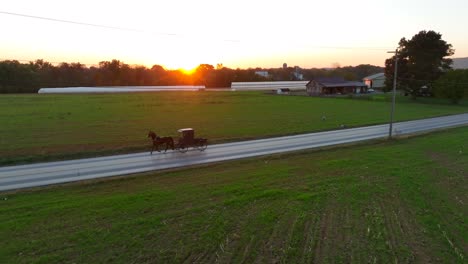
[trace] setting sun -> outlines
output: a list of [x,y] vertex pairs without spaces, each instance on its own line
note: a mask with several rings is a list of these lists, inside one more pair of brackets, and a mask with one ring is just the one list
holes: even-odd
[[194,73],[196,69],[196,67],[192,67],[194,68],[188,68],[190,69],[185,68],[181,68],[178,70],[180,70],[184,73],[190,75]]
[[[202,60],[193,55],[186,51],[181,51],[177,57],[172,57],[168,56],[168,57],[164,59],[166,63],[163,64],[164,67],[169,70],[180,70],[184,72],[184,73],[191,74],[195,69],[199,64],[200,66]],[[157,61],[157,58],[150,58],[154,61]]]

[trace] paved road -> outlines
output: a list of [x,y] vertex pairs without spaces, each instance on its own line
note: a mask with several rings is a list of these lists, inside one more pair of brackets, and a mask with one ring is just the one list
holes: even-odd
[[[165,153],[156,153],[151,155],[147,152],[87,159],[42,163],[18,166],[0,167],[0,191],[32,187],[90,179],[136,173],[215,162],[297,150],[314,148],[381,138],[388,136],[388,124],[372,126],[290,136],[215,145],[211,145],[203,152],[191,149],[186,153],[180,153],[176,151],[169,151]],[[395,134],[400,135],[421,132],[450,127],[468,125],[468,113],[457,115],[404,122],[394,124]]]

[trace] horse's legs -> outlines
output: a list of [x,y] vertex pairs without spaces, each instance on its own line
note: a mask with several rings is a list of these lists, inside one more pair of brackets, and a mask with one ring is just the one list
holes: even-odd
[[153,141],[153,146],[151,151],[151,155],[153,153],[155,149],[159,152],[160,152],[159,148],[159,144],[158,144],[154,142]]

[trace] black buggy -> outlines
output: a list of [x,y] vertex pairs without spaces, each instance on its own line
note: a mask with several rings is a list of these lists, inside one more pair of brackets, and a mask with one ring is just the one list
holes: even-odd
[[182,128],[184,129],[179,129],[178,132],[181,133],[181,137],[179,139],[177,145],[176,143],[176,147],[180,152],[184,153],[187,152],[189,147],[192,147],[197,149],[201,151],[204,151],[207,147],[207,139],[203,138],[196,138],[194,137],[195,133],[194,129],[190,128]]

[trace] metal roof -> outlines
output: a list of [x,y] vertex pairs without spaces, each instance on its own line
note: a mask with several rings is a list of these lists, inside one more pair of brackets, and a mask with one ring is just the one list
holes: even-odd
[[319,83],[321,84],[325,87],[362,87],[367,86],[364,83],[355,81],[346,81],[348,82],[334,83]]
[[[362,87],[366,86],[364,83],[356,81],[347,81],[340,77],[332,77],[330,78],[316,78],[314,81],[320,84],[325,87]],[[312,82],[311,80],[309,83]]]
[[179,129],[178,132],[191,131],[193,131],[193,128],[181,128],[183,129]]

